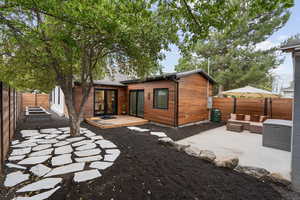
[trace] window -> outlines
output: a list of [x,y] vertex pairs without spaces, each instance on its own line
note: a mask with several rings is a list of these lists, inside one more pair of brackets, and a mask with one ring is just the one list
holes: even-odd
[[169,92],[167,88],[163,88],[161,89],[154,89],[153,106],[154,108],[159,109],[168,109],[168,94]]

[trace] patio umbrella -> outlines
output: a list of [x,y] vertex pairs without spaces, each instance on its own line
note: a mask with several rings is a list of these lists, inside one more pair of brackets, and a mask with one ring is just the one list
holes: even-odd
[[222,94],[238,97],[244,97],[261,98],[265,98],[278,97],[280,96],[276,94],[269,91],[253,87],[249,86],[248,86],[240,88],[231,90],[230,90],[222,92]]

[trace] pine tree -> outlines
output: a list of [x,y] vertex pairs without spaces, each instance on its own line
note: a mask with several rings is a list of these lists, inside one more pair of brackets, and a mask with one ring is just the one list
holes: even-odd
[[251,0],[246,1],[240,1],[240,6],[235,18],[239,19],[235,25],[229,26],[221,30],[214,29],[210,31],[208,38],[204,40],[198,40],[195,44],[190,47],[186,45],[181,46],[183,57],[179,59],[179,63],[175,68],[176,71],[183,71],[198,68],[207,69],[209,58],[210,69],[210,73],[225,90],[250,85],[267,89],[271,89],[272,77],[271,70],[281,64],[282,60],[278,58],[277,47],[270,48],[266,50],[260,50],[256,48],[257,44],[264,41],[286,23],[290,15],[289,11],[284,6],[280,5],[278,7],[268,11],[253,13],[248,12],[247,7],[251,4]]

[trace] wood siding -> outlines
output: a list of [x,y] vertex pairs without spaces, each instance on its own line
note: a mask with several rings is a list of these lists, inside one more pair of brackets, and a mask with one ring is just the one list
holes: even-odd
[[[175,100],[176,96],[175,89],[176,83],[172,81],[166,80],[162,80],[160,81],[155,81],[142,83],[130,84],[128,85],[127,96],[129,96],[129,91],[132,90],[144,90],[144,118],[151,121],[155,122],[172,126],[174,126],[176,121],[175,117],[174,107],[175,109]],[[169,100],[168,105],[168,109],[157,109],[153,108],[153,89],[155,89],[156,88],[168,88],[169,92],[168,94],[169,94],[168,98]],[[129,105],[129,102],[127,102],[127,105]]]
[[[117,89],[118,91],[118,110],[117,108],[118,114],[121,114],[122,112],[122,106],[123,104],[127,105],[126,87],[122,87],[106,86],[95,86],[91,89],[90,94],[85,104],[83,111],[83,117],[85,118],[94,116],[94,90],[95,88],[100,89]],[[74,90],[75,94],[76,108],[78,112],[79,108],[82,96],[82,91],[80,87],[75,87]]]
[[178,109],[178,125],[182,125],[186,124],[205,120],[209,120],[209,111],[207,107],[207,102],[208,94],[206,93],[212,94],[212,84],[209,84],[209,90],[208,87],[208,80],[202,76],[198,74],[194,74],[182,78],[179,80]]

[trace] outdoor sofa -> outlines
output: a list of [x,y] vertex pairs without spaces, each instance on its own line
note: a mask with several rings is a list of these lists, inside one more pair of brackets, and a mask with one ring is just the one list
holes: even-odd
[[267,116],[252,115],[236,114],[232,113],[230,114],[230,118],[227,122],[227,130],[230,130],[232,124],[239,124],[243,126],[243,130],[247,130],[253,133],[257,133],[261,134],[263,130],[263,123],[267,118]]

